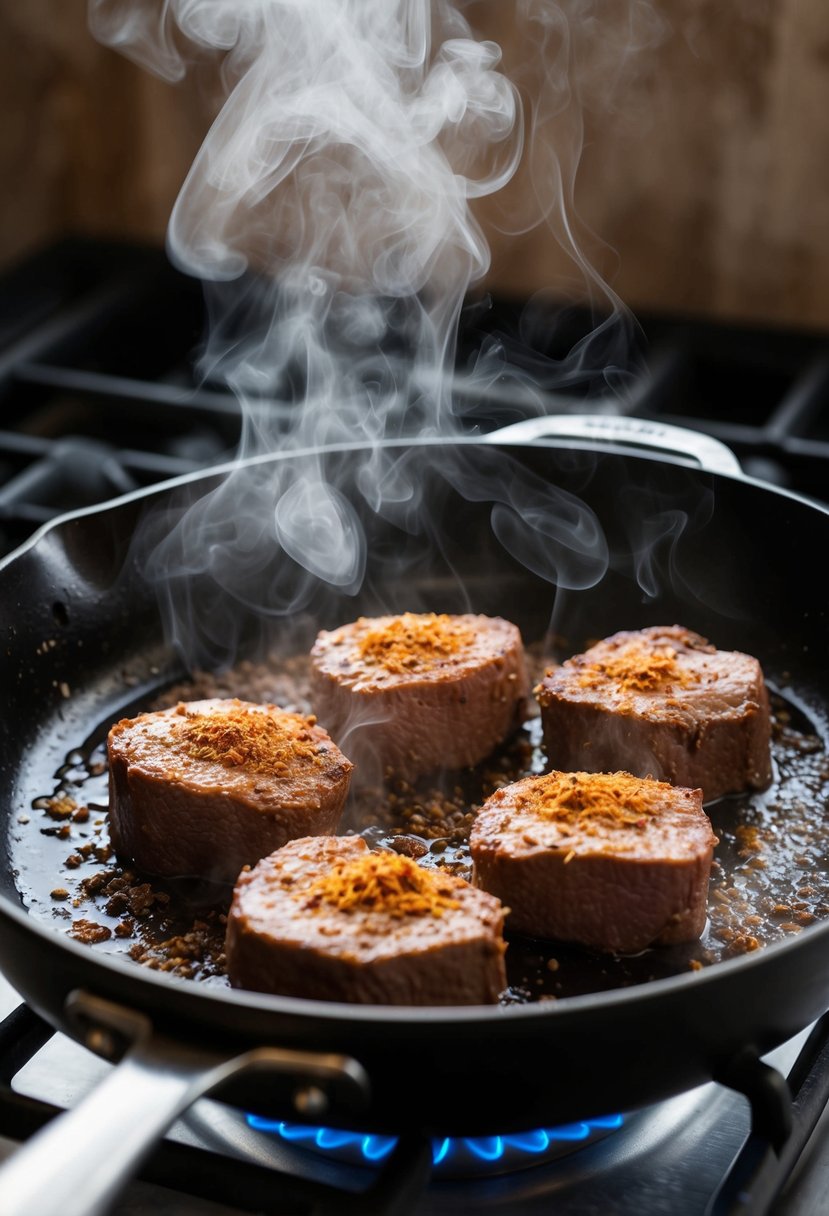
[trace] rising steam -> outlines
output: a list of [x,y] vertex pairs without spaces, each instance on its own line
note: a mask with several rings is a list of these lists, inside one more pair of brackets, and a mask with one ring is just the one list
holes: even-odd
[[[460,408],[451,389],[459,318],[470,288],[488,271],[490,253],[470,201],[499,191],[518,170],[525,145],[520,89],[499,70],[499,46],[476,38],[459,6],[437,0],[89,0],[94,35],[170,81],[179,81],[195,56],[216,56],[226,98],[182,187],[169,224],[168,249],[175,264],[206,282],[210,327],[200,366],[203,377],[229,384],[243,405],[242,458],[290,449],[291,460],[249,460],[173,523],[153,553],[150,570],[168,590],[173,634],[191,660],[228,661],[234,657],[233,611],[196,603],[193,578],[220,590],[223,598],[275,616],[303,608],[319,580],[351,595],[363,585],[368,543],[364,510],[439,534],[424,509],[422,480],[400,449],[383,444],[401,436],[442,440],[458,434]],[[516,475],[510,460],[487,460],[485,473],[473,473],[473,461],[435,445],[431,460],[468,499],[491,501],[494,534],[554,586],[592,586],[607,564],[606,542],[589,508],[562,490]],[[566,6],[539,0],[522,0],[516,10],[541,32],[533,43],[544,53],[553,41],[564,65],[547,64],[532,108],[532,140],[559,109],[571,58]],[[570,213],[573,166],[554,156],[548,178],[531,177],[534,215],[518,217],[518,227],[542,220],[556,224],[577,269],[617,316],[621,309],[582,256]],[[335,482],[320,447],[352,446]],[[275,400],[295,406],[290,426],[270,405]],[[570,6],[579,21],[596,6],[583,0]],[[480,360],[480,376],[492,376],[492,361]]]

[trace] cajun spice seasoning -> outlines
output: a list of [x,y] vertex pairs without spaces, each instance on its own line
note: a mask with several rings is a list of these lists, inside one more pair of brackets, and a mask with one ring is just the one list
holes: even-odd
[[314,881],[302,896],[306,908],[313,910],[324,904],[345,912],[357,909],[381,912],[396,918],[429,915],[441,917],[447,909],[456,909],[461,905],[450,894],[451,889],[440,874],[424,870],[408,857],[394,853],[377,852],[334,864],[329,872]]
[[623,689],[633,691],[647,691],[671,685],[686,687],[699,682],[700,675],[677,662],[677,650],[671,646],[647,647],[635,642],[621,648],[615,653],[599,662],[589,664],[581,674],[579,682],[582,687],[596,687],[605,681],[611,681]]
[[284,772],[299,761],[320,765],[322,761],[318,740],[313,739],[310,729],[316,722],[316,717],[284,712],[276,714],[236,703],[220,714],[190,710],[185,703],[179,703],[175,713],[182,719],[173,723],[169,737],[170,747],[181,747],[192,759],[216,762],[230,768],[244,766],[252,771],[274,773]]
[[363,661],[380,665],[391,673],[401,674],[414,670],[431,670],[456,656],[475,642],[474,630],[462,619],[444,614],[422,614],[406,613],[386,621],[378,627],[370,628],[360,637],[357,648]]
[[657,813],[659,802],[672,788],[668,783],[646,782],[625,772],[611,773],[555,773],[534,783],[531,791],[516,797],[516,807],[532,806],[538,814],[566,825],[589,831],[591,821],[600,820],[621,826],[644,828],[649,817]]

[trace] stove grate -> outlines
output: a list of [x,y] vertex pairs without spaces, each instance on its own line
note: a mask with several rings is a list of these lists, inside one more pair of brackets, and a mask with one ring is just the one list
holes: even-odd
[[[240,407],[233,394],[203,379],[197,367],[207,321],[200,285],[172,268],[162,250],[67,238],[0,276],[0,393],[4,427],[0,431],[0,553],[10,551],[42,523],[64,512],[233,458],[241,435]],[[539,412],[614,412],[698,429],[723,441],[735,452],[747,473],[825,501],[829,460],[829,335],[718,324],[697,318],[639,315],[640,339],[630,339],[620,322],[619,348],[626,350],[618,381],[625,387],[610,399],[605,374],[588,368],[578,377],[562,377],[563,361],[596,321],[586,310],[539,299],[529,304],[484,298],[465,309],[456,365],[457,425],[470,432],[489,431]],[[257,406],[267,415],[269,432],[278,435],[298,408],[289,400],[262,400]],[[94,477],[73,472],[71,451],[85,439],[98,446],[86,469],[103,464]],[[472,373],[491,370],[487,390]]]

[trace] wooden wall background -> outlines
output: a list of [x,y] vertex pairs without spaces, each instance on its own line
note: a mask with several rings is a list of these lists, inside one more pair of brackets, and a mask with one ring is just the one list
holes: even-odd
[[[572,78],[583,105],[558,90],[558,112],[548,125],[567,172],[576,168],[571,148],[584,120],[584,148],[574,195],[585,249],[630,307],[689,311],[724,318],[829,329],[829,5],[826,0],[653,0],[637,54],[624,57],[627,35],[618,17],[632,8],[620,0],[561,0],[561,8],[580,14],[569,30],[579,69]],[[207,109],[197,87],[166,85],[93,41],[86,28],[86,0],[0,0],[0,266],[68,230],[161,241],[171,206],[206,124]],[[493,247],[492,286],[524,293],[579,280],[549,227],[508,238],[498,228],[521,214],[530,184],[526,170],[499,200],[480,209]],[[530,45],[516,37],[514,11],[523,0],[478,0],[468,9],[483,32],[503,44],[507,66],[529,74],[522,87],[533,97]],[[562,39],[551,39],[552,49],[563,53]],[[541,153],[531,168],[543,172]]]

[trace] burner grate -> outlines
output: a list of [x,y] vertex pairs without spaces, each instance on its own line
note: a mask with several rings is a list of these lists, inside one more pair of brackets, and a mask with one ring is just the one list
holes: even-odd
[[[0,429],[0,552],[10,550],[41,523],[64,511],[231,459],[242,435],[239,406],[233,394],[201,379],[197,365],[207,321],[200,283],[174,270],[160,249],[69,238],[6,271],[0,280],[0,392],[4,429]],[[460,332],[456,374],[458,425],[470,431],[490,431],[538,412],[618,412],[702,430],[730,446],[748,473],[825,501],[829,470],[829,335],[742,327],[683,317],[640,315],[638,335],[623,316],[596,329],[596,318],[587,310],[540,298],[529,303],[485,298],[468,304]],[[107,446],[104,479],[64,475],[51,448],[86,438]],[[257,407],[267,416],[269,433],[278,433],[299,408],[289,401],[261,399]],[[609,397],[606,373],[595,369],[613,355],[618,393]],[[590,350],[574,374],[568,352]]]

